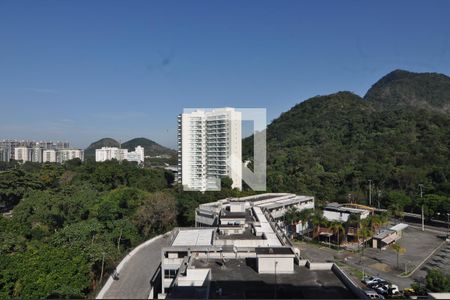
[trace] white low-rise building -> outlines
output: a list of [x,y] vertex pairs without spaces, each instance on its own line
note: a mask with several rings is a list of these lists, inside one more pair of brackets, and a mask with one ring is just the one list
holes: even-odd
[[[157,285],[156,275],[151,278],[153,284],[148,298],[169,299],[180,299],[265,298],[296,298],[300,295],[309,298],[324,286],[339,286],[323,298],[335,297],[342,298],[356,298],[330,269],[331,265],[319,273],[306,267],[306,262],[302,262],[299,249],[294,246],[278,227],[277,223],[288,208],[294,206],[301,209],[314,203],[313,197],[290,194],[261,194],[247,197],[223,199],[212,203],[202,204],[196,211],[196,225],[202,227],[190,228],[177,228],[167,235],[170,245],[161,249],[161,265],[159,271],[161,285]],[[280,216],[274,218],[273,212]]]
[[364,219],[368,217],[373,209],[366,208],[359,208],[352,204],[341,204],[333,202],[328,204],[323,211],[323,216],[329,221],[334,221],[347,222],[351,215],[356,215],[360,219]]
[[128,149],[124,149],[116,147],[103,147],[100,149],[96,149],[96,154],[95,158],[96,162],[102,162],[114,159],[120,161],[125,160],[138,162],[136,163],[141,164],[144,162],[145,155],[144,157],[144,148],[141,146],[137,146],[134,151],[129,152]]
[[144,163],[145,156],[144,155],[144,148],[140,146],[135,147],[135,151],[128,152],[127,155],[126,160],[130,161],[134,161],[140,164]]
[[103,147],[100,149],[96,149],[96,162],[102,162],[114,159],[121,161],[127,157],[128,151],[127,149],[123,149],[116,147]]

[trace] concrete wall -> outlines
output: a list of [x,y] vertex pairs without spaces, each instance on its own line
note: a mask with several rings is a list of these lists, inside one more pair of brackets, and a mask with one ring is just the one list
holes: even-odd
[[258,273],[267,274],[287,274],[294,273],[294,257],[288,257],[286,258],[282,257],[257,257],[258,265]]
[[229,208],[230,206],[230,212],[244,212],[245,210],[245,202],[237,202],[233,203],[230,203]]
[[298,265],[301,266],[306,266],[308,262],[309,261],[305,259],[302,259],[298,260]]
[[176,285],[179,286],[195,286],[197,287],[202,286],[206,286],[208,283],[210,276],[210,269],[187,269],[186,272],[186,276],[179,276],[177,279]]
[[218,246],[229,245],[239,247],[260,247],[267,246],[267,240],[263,239],[259,239],[241,240],[236,240],[228,239],[226,240],[215,240],[215,245]]
[[234,219],[232,218],[227,218],[223,219],[224,218],[220,219],[220,224],[223,225],[233,225],[237,224],[244,225],[245,223],[245,219],[239,218]]
[[313,263],[309,261],[306,264],[307,267],[311,270],[330,270],[332,269],[333,263]]
[[358,299],[370,299],[358,285],[348,276],[335,264],[334,263],[331,269],[333,272],[344,284]]

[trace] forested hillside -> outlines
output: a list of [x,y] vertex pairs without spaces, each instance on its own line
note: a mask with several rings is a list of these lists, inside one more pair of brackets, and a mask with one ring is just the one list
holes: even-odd
[[[448,200],[439,202],[438,206],[447,205],[450,191],[450,115],[443,109],[450,104],[450,78],[437,74],[419,74],[402,71],[394,71],[375,84],[364,99],[349,92],[341,92],[331,95],[314,97],[298,104],[270,124],[267,130],[268,172],[268,186],[271,191],[287,191],[315,195],[320,200],[333,201],[337,200],[342,201],[352,200],[367,203],[370,179],[372,183],[372,193],[375,204],[385,206],[389,203],[389,193],[393,191],[403,194],[409,199],[406,209],[417,210],[418,184],[424,184],[425,194],[435,194]],[[244,157],[249,157],[251,153],[251,138],[244,140]]]

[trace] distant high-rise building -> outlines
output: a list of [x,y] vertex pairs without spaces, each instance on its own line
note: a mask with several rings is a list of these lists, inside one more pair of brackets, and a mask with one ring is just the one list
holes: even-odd
[[[15,149],[18,147],[25,147],[30,149],[28,150],[29,157],[23,157],[28,159],[26,161],[42,162],[42,151],[51,149],[55,150],[62,149],[69,149],[69,142],[61,142],[43,141],[19,140],[13,140],[9,139],[5,140],[0,140],[0,161],[5,161],[7,162],[11,159],[16,159]],[[23,151],[22,149],[20,155],[22,156]]]
[[56,151],[56,161],[59,163],[63,163],[69,160],[77,158],[81,160],[82,162],[84,159],[84,151],[79,149],[60,149]]
[[6,147],[4,147],[0,146],[0,161],[9,161],[10,157],[9,153],[7,151]]
[[31,161],[33,162],[42,163],[42,159],[43,149],[36,145],[35,147],[31,148],[30,154],[31,152]]
[[14,154],[14,158],[16,161],[20,161],[24,162],[31,161],[32,153],[32,149],[30,148],[19,146],[21,147],[15,147]]
[[52,163],[56,162],[56,150],[52,149],[46,149],[48,150],[43,150],[43,162],[52,162]]
[[178,137],[179,153],[178,157],[179,163],[178,179],[186,189],[202,191],[218,189],[217,179],[227,176],[233,180],[232,188],[242,189],[242,120],[241,113],[231,108],[223,108],[221,109],[215,109],[211,111],[197,110],[190,113],[184,113],[178,116]]
[[100,149],[96,149],[96,162],[103,162],[109,160],[115,159],[119,161],[121,161],[127,157],[128,151],[127,149],[123,149],[116,147],[103,147]]

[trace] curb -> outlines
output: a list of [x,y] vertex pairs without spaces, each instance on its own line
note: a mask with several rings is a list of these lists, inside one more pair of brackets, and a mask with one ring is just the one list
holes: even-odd
[[398,277],[405,278],[407,278],[411,276],[425,263],[439,250],[446,241],[445,240],[434,249],[422,262],[407,275],[401,276],[403,275],[399,275]]
[[[121,262],[117,265],[116,270],[119,273],[132,256],[133,256],[139,251],[143,248],[154,242],[156,240],[163,237],[167,234],[163,234],[155,237],[141,244],[136,247],[123,258]],[[96,299],[103,299],[104,296],[111,286],[114,280],[111,275],[110,275],[107,281],[98,294],[97,293]]]

